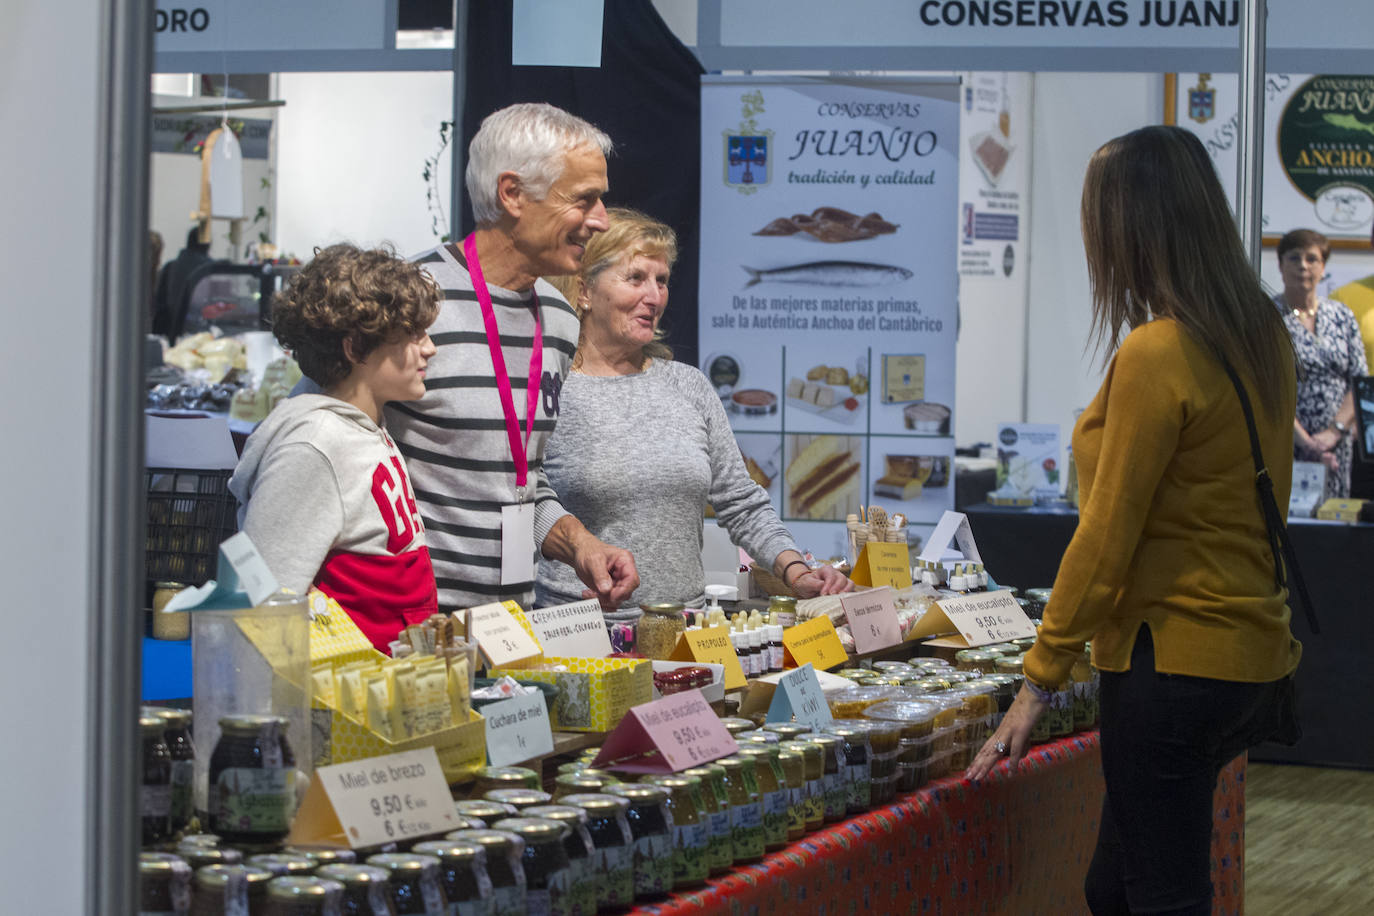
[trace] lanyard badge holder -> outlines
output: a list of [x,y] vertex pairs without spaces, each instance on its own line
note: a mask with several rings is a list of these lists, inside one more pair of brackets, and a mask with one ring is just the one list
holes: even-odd
[[515,469],[515,504],[502,507],[502,538],[501,585],[530,583],[534,577],[534,511],[529,474],[528,446],[534,426],[539,401],[542,366],[542,330],[537,296],[533,298],[534,330],[526,395],[527,405],[525,429],[522,437],[491,298],[479,263],[474,234],[463,241],[463,249],[482,315],[505,422],[508,441]]

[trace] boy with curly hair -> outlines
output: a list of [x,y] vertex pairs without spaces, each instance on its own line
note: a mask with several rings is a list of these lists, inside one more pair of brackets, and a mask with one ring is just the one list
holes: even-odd
[[320,250],[273,305],[273,332],[321,392],[284,399],[250,436],[229,487],[240,502],[239,521],[281,584],[303,595],[313,583],[337,601],[381,652],[407,624],[419,622],[438,609],[435,579],[421,521],[403,459],[383,425],[382,408],[389,401],[415,400],[425,394],[425,366],[436,350],[426,331],[437,316],[441,292],[428,273],[388,251],[339,244]]

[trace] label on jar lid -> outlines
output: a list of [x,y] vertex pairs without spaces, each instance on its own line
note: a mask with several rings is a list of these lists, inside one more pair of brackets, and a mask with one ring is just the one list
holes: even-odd
[[609,636],[599,601],[594,598],[584,601],[528,611],[526,616],[546,656],[580,658],[604,658],[612,652]]

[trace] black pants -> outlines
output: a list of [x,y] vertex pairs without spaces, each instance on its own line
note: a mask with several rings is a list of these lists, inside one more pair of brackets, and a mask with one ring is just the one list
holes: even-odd
[[1219,771],[1237,755],[1267,737],[1279,683],[1244,683],[1156,673],[1150,628],[1144,624],[1137,636],[1128,673],[1101,673],[1101,752],[1106,791],[1097,846],[1085,884],[1086,899],[1094,916],[1125,914],[1211,914],[1212,891],[1209,872],[1214,790]]

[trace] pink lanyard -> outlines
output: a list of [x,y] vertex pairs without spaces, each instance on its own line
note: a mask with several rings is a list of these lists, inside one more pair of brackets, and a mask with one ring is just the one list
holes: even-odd
[[519,421],[515,408],[510,380],[505,362],[491,298],[482,273],[477,253],[474,235],[470,235],[462,242],[468,269],[483,315],[486,334],[505,420],[509,444],[516,471],[517,500],[522,502],[527,498],[528,468],[527,448],[535,420],[539,400],[542,365],[542,334],[538,298],[533,292],[534,333],[527,388],[527,407],[525,437],[521,440]]

